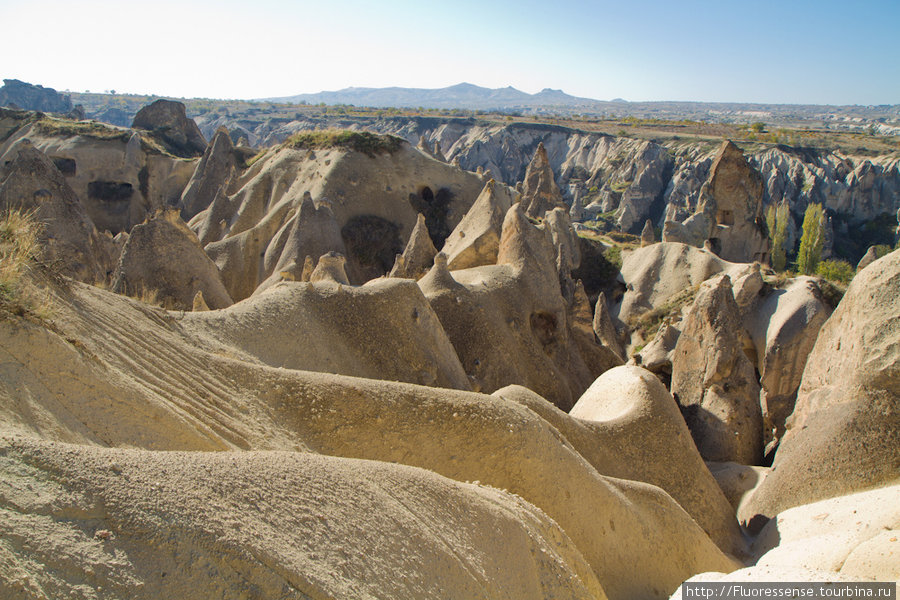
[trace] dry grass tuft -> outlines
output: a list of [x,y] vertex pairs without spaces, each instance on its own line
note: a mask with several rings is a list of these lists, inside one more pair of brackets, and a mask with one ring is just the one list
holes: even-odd
[[42,248],[40,240],[43,225],[36,219],[34,211],[8,210],[0,214],[0,310],[20,316],[31,316],[42,320],[50,318],[50,309],[49,296],[40,294],[33,284],[30,276],[41,266]]

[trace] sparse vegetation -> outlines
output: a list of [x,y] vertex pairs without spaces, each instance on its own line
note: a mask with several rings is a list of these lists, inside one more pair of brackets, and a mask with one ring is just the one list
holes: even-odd
[[680,313],[684,307],[693,303],[700,286],[695,286],[681,291],[661,306],[643,313],[627,324],[634,330],[641,332],[643,339],[649,340],[654,337],[665,320],[670,319]]
[[619,181],[614,183],[610,185],[611,190],[617,193],[622,193],[626,190],[632,185],[632,181]]
[[49,305],[46,298],[41,299],[28,280],[28,275],[40,264],[41,254],[40,236],[43,227],[33,213],[14,210],[0,214],[0,311],[22,316],[31,316],[40,319],[49,318]]
[[79,136],[100,139],[118,139],[125,142],[129,140],[133,132],[95,121],[79,121],[44,117],[36,122],[36,127],[39,132],[46,135],[73,136]]
[[397,137],[389,135],[379,135],[368,132],[344,130],[318,130],[309,132],[301,132],[293,135],[284,142],[284,146],[299,149],[321,149],[339,147],[345,147],[372,156],[386,153],[391,154],[399,150],[404,141]]

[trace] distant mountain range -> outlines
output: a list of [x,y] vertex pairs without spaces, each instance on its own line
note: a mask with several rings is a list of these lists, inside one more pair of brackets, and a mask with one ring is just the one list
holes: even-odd
[[323,103],[329,105],[342,104],[371,107],[392,107],[403,108],[416,107],[449,109],[494,110],[543,107],[572,107],[597,105],[599,101],[591,99],[575,97],[558,90],[547,88],[535,94],[529,94],[511,87],[492,89],[464,83],[444,88],[434,89],[391,87],[387,88],[369,88],[351,87],[336,91],[326,91],[313,94],[304,94],[286,97],[263,99],[275,102],[316,104]]

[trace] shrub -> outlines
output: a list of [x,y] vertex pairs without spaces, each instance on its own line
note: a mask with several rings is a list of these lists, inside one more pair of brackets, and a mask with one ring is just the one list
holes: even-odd
[[815,273],[826,279],[844,284],[848,284],[855,274],[855,269],[848,261],[838,259],[834,260],[825,260],[819,263]]

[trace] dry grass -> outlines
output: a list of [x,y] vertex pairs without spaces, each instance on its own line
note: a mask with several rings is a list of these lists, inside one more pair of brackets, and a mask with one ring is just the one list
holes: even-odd
[[374,157],[378,154],[391,154],[400,149],[404,141],[397,137],[389,135],[380,135],[362,131],[338,130],[317,130],[308,132],[301,132],[293,135],[283,143],[287,147],[307,149],[319,149],[339,147],[348,148]]
[[32,276],[41,264],[42,247],[40,240],[43,225],[36,219],[33,211],[10,210],[0,214],[0,310],[20,316],[29,316],[44,320],[50,318],[50,309],[49,296],[38,291],[32,281]]

